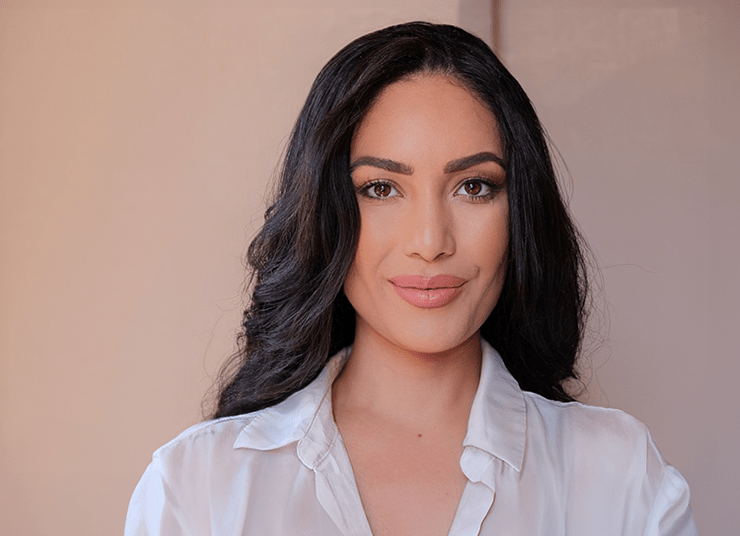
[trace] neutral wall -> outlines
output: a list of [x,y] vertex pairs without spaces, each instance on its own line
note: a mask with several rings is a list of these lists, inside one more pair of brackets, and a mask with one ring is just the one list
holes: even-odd
[[128,500],[154,449],[202,418],[201,400],[224,357],[231,352],[240,317],[245,245],[260,223],[265,189],[312,79],[332,54],[356,36],[392,23],[419,18],[463,24],[490,38],[490,4],[435,0],[311,0],[230,0],[119,0],[0,1],[0,453],[0,535],[96,535],[121,533]]
[[610,325],[603,346],[593,354],[584,375],[588,385],[587,401],[624,409],[646,422],[664,455],[679,468],[691,485],[693,506],[700,535],[740,535],[740,424],[737,380],[740,375],[740,286],[737,276],[740,259],[740,185],[737,156],[740,145],[740,4],[735,0],[673,0],[669,2],[653,0],[504,0],[500,6],[501,56],[528,91],[571,174],[572,209],[602,268],[604,291],[598,303]]
[[[240,314],[244,248],[262,218],[263,194],[312,77],[332,53],[355,36],[390,23],[419,18],[459,23],[487,38],[492,37],[488,3],[471,0],[353,1],[330,0],[261,2],[227,1],[43,1],[0,2],[0,534],[120,534],[128,497],[155,448],[201,417],[201,399],[224,356],[230,353]],[[703,534],[739,534],[738,498],[740,431],[730,381],[737,373],[738,286],[731,271],[738,260],[738,217],[731,207],[739,191],[730,156],[737,145],[738,40],[731,30],[739,9],[727,0],[704,7],[697,1],[664,2],[500,1],[497,39],[504,59],[531,95],[572,173],[573,209],[602,266],[611,328],[605,345],[590,358],[596,371],[585,396],[593,402],[626,409],[647,423],[665,454],[690,480],[698,525]]]

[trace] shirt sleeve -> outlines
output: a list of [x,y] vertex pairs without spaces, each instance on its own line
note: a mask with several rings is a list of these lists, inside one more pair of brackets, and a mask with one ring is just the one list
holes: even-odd
[[698,536],[689,502],[689,488],[687,483],[677,470],[671,466],[666,466],[662,482],[649,516],[645,536]]
[[130,501],[125,523],[124,536],[178,536],[184,534],[176,510],[176,505],[168,498],[170,494],[162,472],[159,458],[155,456],[137,485]]

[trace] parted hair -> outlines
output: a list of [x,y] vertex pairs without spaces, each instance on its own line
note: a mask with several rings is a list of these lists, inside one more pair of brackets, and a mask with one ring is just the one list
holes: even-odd
[[481,328],[481,334],[498,352],[521,388],[554,400],[573,400],[564,384],[576,376],[575,365],[584,334],[588,288],[582,242],[561,195],[544,131],[526,93],[485,42],[456,26],[414,22],[384,28],[356,39],[336,54],[319,73],[295,124],[263,226],[248,248],[247,260],[251,275],[251,298],[244,313],[238,349],[221,371],[215,418],[252,412],[276,404],[308,384],[318,375],[332,355],[354,341],[355,312],[341,289],[354,257],[360,229],[359,210],[349,171],[350,146],[354,132],[383,89],[395,82],[423,73],[437,73],[458,81],[488,107],[495,117],[503,145],[509,207],[509,242],[507,274],[498,303]]

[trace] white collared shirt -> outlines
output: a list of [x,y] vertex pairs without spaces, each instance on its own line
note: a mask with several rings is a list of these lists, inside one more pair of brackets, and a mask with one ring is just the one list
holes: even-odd
[[[689,489],[681,475],[663,459],[644,425],[621,411],[552,401],[520,389],[497,353],[484,341],[480,383],[472,406],[460,466],[468,480],[449,531],[450,536],[496,535],[619,536],[697,535],[688,499]],[[345,350],[334,356],[315,381],[279,404],[258,412],[196,424],[156,451],[133,494],[126,519],[125,536],[238,536],[372,536],[344,444],[333,418],[331,386],[349,352]]]

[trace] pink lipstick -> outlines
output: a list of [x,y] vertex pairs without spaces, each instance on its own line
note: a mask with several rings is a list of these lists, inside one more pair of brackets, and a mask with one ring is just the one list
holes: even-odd
[[413,306],[421,308],[433,308],[442,307],[448,304],[458,296],[466,280],[455,276],[443,274],[430,277],[411,275],[403,275],[394,277],[389,280],[393,285],[394,289],[399,296]]

